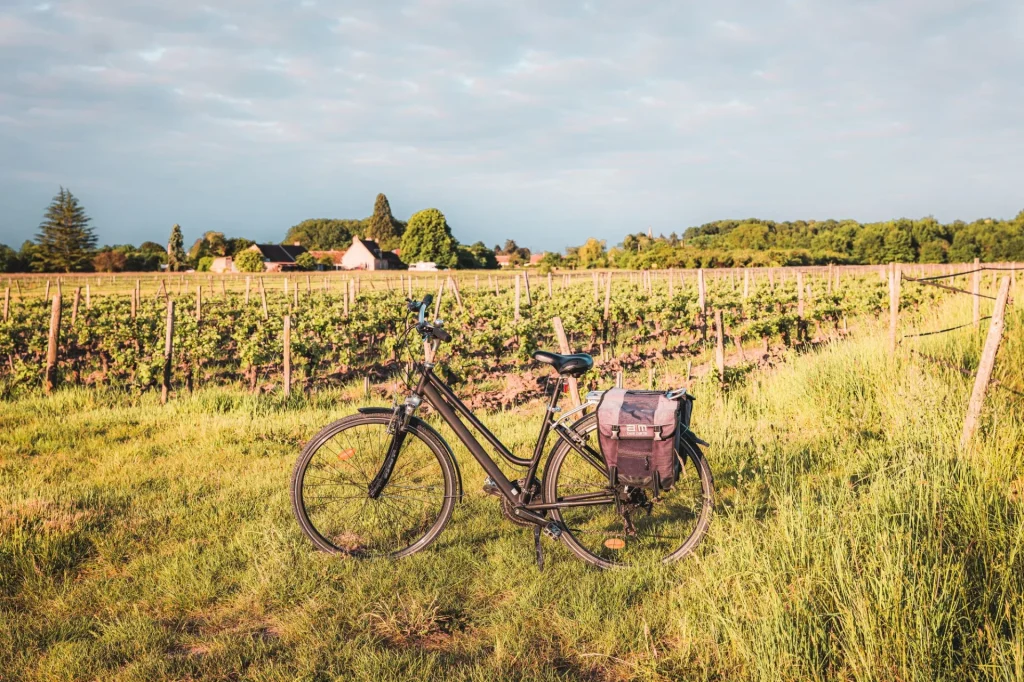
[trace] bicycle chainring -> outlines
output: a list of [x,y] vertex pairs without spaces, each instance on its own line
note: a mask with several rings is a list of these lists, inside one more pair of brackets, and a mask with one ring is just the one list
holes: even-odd
[[[514,513],[513,503],[502,495],[500,499],[501,512],[506,519],[519,526],[532,528],[536,525],[529,520],[518,517]],[[540,488],[540,482],[534,477],[528,491],[532,497],[537,495]],[[522,478],[517,481],[517,485],[521,491],[527,491],[526,483],[526,479]],[[543,516],[547,512],[540,512]]]

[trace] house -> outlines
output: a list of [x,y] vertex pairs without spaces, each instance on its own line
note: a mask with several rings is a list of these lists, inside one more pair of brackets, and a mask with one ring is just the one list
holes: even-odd
[[497,262],[500,267],[509,267],[511,264],[511,256],[507,255],[499,254],[495,256]]
[[272,272],[277,272],[296,269],[296,258],[308,250],[297,242],[292,245],[260,244],[254,244],[248,249],[259,252],[263,258],[265,271]]
[[422,261],[411,264],[408,269],[411,271],[438,271],[438,268],[435,262],[429,261]]
[[360,238],[354,234],[350,248],[345,251],[341,259],[341,265],[343,269],[352,270],[356,269],[369,270],[387,270],[402,269],[406,267],[395,252],[383,251],[375,241]]
[[216,273],[237,272],[233,262],[233,258],[229,256],[225,257],[215,257],[210,266],[210,272]]
[[338,270],[343,268],[342,261],[346,251],[344,250],[316,250],[309,253],[317,260],[318,264],[325,256],[330,258],[333,264],[333,269]]
[[546,251],[541,253],[531,254],[528,264],[530,266],[537,266],[546,255]]

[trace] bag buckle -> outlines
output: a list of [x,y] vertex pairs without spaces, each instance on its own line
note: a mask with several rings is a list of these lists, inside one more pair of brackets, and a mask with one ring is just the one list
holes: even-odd
[[619,438],[620,427],[617,425],[611,425],[611,440],[618,440]]

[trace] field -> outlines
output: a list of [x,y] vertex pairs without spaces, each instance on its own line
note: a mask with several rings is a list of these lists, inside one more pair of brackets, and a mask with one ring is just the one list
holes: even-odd
[[[709,365],[690,386],[697,400],[693,429],[706,440],[719,495],[712,529],[695,556],[677,565],[611,574],[592,570],[549,541],[545,571],[534,565],[531,533],[502,521],[496,501],[481,492],[483,477],[463,447],[455,447],[468,494],[437,544],[399,563],[342,561],[313,551],[289,513],[287,479],[301,444],[325,423],[383,398],[365,395],[360,372],[304,383],[302,391],[251,391],[235,370],[176,393],[168,405],[138,380],[75,381],[73,364],[63,365],[64,387],[43,396],[37,366],[28,381],[9,374],[0,419],[0,680],[300,679],[611,680],[1021,680],[1024,672],[1024,408],[1018,393],[991,388],[978,437],[965,452],[957,446],[972,379],[948,367],[976,368],[985,327],[905,341],[891,354],[879,306],[854,313],[844,334],[838,317],[802,342],[772,334],[772,353],[743,359],[730,348],[731,374],[717,375],[690,319],[665,344],[647,325],[623,318],[618,341],[606,340],[606,364],[587,383],[606,387],[616,358],[636,352],[638,359],[624,368],[627,385],[672,382],[694,365]],[[972,319],[967,297],[925,294],[906,285],[906,332],[951,326]],[[521,456],[529,450],[542,409],[528,394],[518,407],[489,412],[483,419]],[[1005,388],[1024,388],[1024,313],[1012,306],[995,376]],[[869,300],[882,287],[877,273],[863,273],[855,289]],[[721,305],[742,286],[725,278],[709,286]],[[576,335],[573,344],[601,352],[602,330]],[[594,305],[589,280],[575,283],[580,310]],[[501,357],[527,368],[526,342]],[[547,328],[550,310],[536,311],[536,329]]]

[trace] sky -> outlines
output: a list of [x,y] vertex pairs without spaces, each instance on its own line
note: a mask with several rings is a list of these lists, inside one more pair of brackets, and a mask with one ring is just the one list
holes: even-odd
[[262,241],[282,241],[288,227],[306,218],[360,218],[371,214],[376,193],[384,192],[399,219],[430,206],[441,209],[461,243],[503,244],[508,237],[535,250],[562,249],[595,236],[615,245],[629,232],[680,233],[689,226],[726,218],[881,220],[932,215],[941,220],[1014,217],[1024,206],[1024,8],[1020,0],[776,0],[696,2],[671,1],[447,0],[328,2],[317,0],[0,0],[0,242],[17,246],[35,234],[46,205],[63,185],[85,205],[101,243],[165,242],[173,223],[181,224],[188,243],[209,229]]

